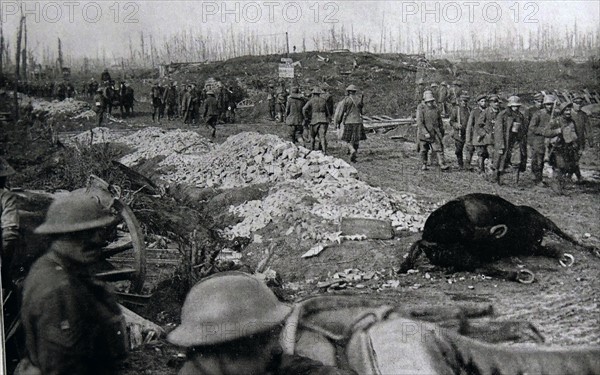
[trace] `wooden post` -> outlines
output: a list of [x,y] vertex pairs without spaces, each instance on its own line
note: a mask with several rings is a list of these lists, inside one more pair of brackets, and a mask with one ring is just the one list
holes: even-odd
[[286,57],[289,57],[289,50],[290,52],[289,45],[289,39],[288,32],[285,33],[286,37],[286,42],[287,50]]

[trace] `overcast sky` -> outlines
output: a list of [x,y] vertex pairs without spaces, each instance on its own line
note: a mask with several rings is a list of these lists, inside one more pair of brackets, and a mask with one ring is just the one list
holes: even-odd
[[[510,29],[519,32],[536,29],[540,23],[551,23],[563,30],[577,22],[579,30],[597,30],[600,22],[600,1],[513,1],[309,1],[104,1],[84,1],[58,0],[54,1],[24,1],[30,48],[39,54],[47,42],[55,49],[57,37],[61,38],[65,51],[74,56],[95,56],[96,52],[105,48],[108,54],[128,56],[129,37],[138,46],[141,31],[157,40],[185,29],[197,32],[212,30],[213,34],[233,29],[243,32],[252,31],[265,35],[289,32],[290,44],[300,47],[303,34],[309,39],[315,33],[333,27],[353,27],[355,32],[369,35],[377,44],[383,27],[395,35],[399,29],[416,33],[417,29],[439,31],[451,38],[466,33]],[[0,4],[5,36],[11,45],[15,45],[19,0],[2,0]]]

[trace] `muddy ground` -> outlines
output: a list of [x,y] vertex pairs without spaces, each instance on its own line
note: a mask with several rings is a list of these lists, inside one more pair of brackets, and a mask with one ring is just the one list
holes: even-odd
[[[393,240],[348,241],[328,248],[315,258],[303,259],[298,240],[288,239],[279,242],[269,266],[281,276],[282,284],[276,292],[289,303],[308,295],[328,293],[346,293],[370,296],[380,295],[392,298],[401,305],[428,305],[474,303],[488,303],[493,304],[497,318],[504,320],[525,320],[534,324],[546,338],[547,344],[560,345],[600,344],[600,260],[586,251],[548,236],[546,243],[575,255],[575,265],[564,269],[554,260],[537,257],[524,257],[505,260],[498,265],[508,270],[523,265],[536,274],[536,283],[524,285],[475,273],[464,272],[456,273],[432,267],[424,260],[419,263],[418,272],[396,277],[394,271],[412,243],[421,237],[419,233],[397,232]],[[460,195],[477,192],[497,194],[516,204],[527,204],[539,210],[568,233],[588,244],[600,246],[600,156],[597,148],[587,150],[583,159],[588,182],[569,186],[566,195],[558,195],[550,185],[545,187],[533,187],[529,170],[516,182],[514,173],[505,175],[501,186],[489,182],[477,173],[457,170],[454,163],[451,172],[441,172],[435,165],[428,171],[421,171],[414,143],[390,139],[393,134],[403,133],[402,129],[390,132],[370,133],[367,141],[361,143],[358,162],[353,164],[359,172],[359,177],[371,185],[414,194],[420,200],[432,207]],[[149,267],[155,285],[154,296],[146,308],[136,308],[137,312],[170,330],[179,322],[181,296],[185,295],[171,268],[153,265]],[[163,341],[132,352],[125,365],[127,374],[176,374],[182,362],[181,350]],[[286,139],[289,127],[264,119],[264,103],[256,103],[260,108],[239,110],[239,118],[253,119],[252,123],[223,124],[218,126],[215,143],[223,143],[228,136],[246,131],[275,134]],[[44,147],[59,155],[65,153],[39,141],[8,146],[9,160],[23,163],[14,165],[19,169],[38,163],[47,163],[49,174],[52,170],[52,160],[48,160]],[[340,290],[318,288],[318,282],[330,280],[334,274],[355,268],[365,273],[376,272],[375,277],[348,285]],[[108,127],[132,130],[151,125],[149,106],[141,93],[135,116],[120,123],[108,123]],[[265,244],[252,243],[243,250],[243,262],[252,270],[262,258]],[[349,161],[344,145],[329,132],[330,155]],[[65,121],[58,130],[84,130],[93,125],[93,121]],[[27,187],[37,176],[31,171],[16,178],[19,185]],[[370,71],[367,87],[377,81],[377,76],[386,73],[385,69]],[[161,123],[166,127],[184,127],[180,120]],[[287,231],[272,224],[261,231]],[[401,105],[386,113],[406,114]],[[202,126],[195,130],[207,137],[210,132]],[[26,149],[25,157],[16,157],[13,153]],[[497,86],[511,86],[503,79],[498,79]],[[400,97],[410,97],[411,91],[405,88]],[[579,76],[577,71],[559,79],[566,79]],[[452,146],[447,149],[447,157],[453,161]],[[385,102],[381,101],[375,114],[383,111]],[[76,175],[68,184],[77,184]],[[529,87],[535,83],[528,81],[522,84]],[[445,79],[439,73],[432,79]],[[140,91],[147,87],[138,82]],[[198,214],[190,211],[187,215],[193,216]]]
[[[293,239],[280,243],[270,265],[283,279],[283,290],[279,293],[290,301],[309,295],[327,293],[344,293],[388,296],[403,305],[485,303],[493,304],[497,318],[504,320],[525,320],[535,324],[546,338],[548,344],[561,345],[600,344],[600,281],[599,275],[600,260],[586,251],[548,236],[546,243],[572,253],[577,261],[571,268],[563,268],[554,260],[538,257],[513,258],[499,263],[500,268],[511,269],[524,265],[536,274],[536,283],[524,285],[475,273],[464,272],[454,273],[432,267],[424,259],[419,266],[419,272],[395,277],[394,269],[408,250],[411,243],[420,238],[420,234],[400,231],[393,240],[350,241],[328,248],[315,258],[303,259],[297,240]],[[425,172],[421,171],[414,144],[390,139],[390,134],[372,133],[367,141],[361,144],[358,162],[353,164],[359,170],[360,178],[372,185],[412,193],[425,202],[440,203],[461,195],[476,192],[498,194],[516,204],[530,205],[549,217],[567,232],[589,244],[599,245],[600,212],[599,205],[600,181],[591,178],[583,185],[570,185],[566,195],[558,195],[551,187],[533,187],[529,172],[522,175],[517,186],[514,173],[506,175],[502,186],[495,185],[474,172],[460,171],[456,168],[449,172],[441,172],[436,166]],[[146,374],[174,374],[181,360],[176,357],[179,351],[168,344],[162,343],[158,346],[134,352],[129,361],[132,370],[143,368]],[[364,272],[377,271],[380,279],[362,281],[360,286],[350,285],[342,290],[325,290],[316,286],[319,281],[331,280],[331,275],[348,269],[357,269]],[[229,135],[244,131],[252,131],[277,134],[283,138],[287,137],[287,127],[278,123],[264,121],[252,124],[226,124],[218,126],[216,142],[223,142]],[[170,327],[177,322],[179,304],[169,293],[170,288],[157,292],[155,298],[165,304],[140,313]],[[263,244],[250,244],[244,251],[244,261],[252,269],[262,257]],[[587,150],[585,168],[590,176],[598,175],[598,149]],[[330,134],[330,154],[348,160],[345,147]],[[381,287],[381,280],[399,280],[398,287]],[[284,231],[288,228],[278,228],[272,225],[262,231]],[[207,130],[201,126],[198,130],[201,134],[207,134]],[[175,122],[167,126],[181,126]],[[584,238],[586,232],[592,236]]]

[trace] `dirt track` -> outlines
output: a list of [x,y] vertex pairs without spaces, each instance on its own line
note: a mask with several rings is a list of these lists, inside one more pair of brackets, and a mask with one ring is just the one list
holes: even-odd
[[[537,275],[535,284],[523,285],[469,273],[454,274],[431,268],[426,261],[421,262],[421,272],[400,277],[400,287],[379,291],[371,289],[367,280],[365,289],[348,288],[342,292],[393,295],[400,303],[415,304],[427,304],[473,302],[488,302],[494,305],[499,319],[529,320],[541,329],[550,345],[600,344],[600,282],[598,275],[600,260],[587,252],[548,237],[549,246],[559,246],[575,256],[575,265],[567,269],[561,267],[556,261],[537,257],[514,259],[505,262],[500,266],[509,269],[523,263]],[[514,186],[514,175],[505,175],[505,185],[500,186],[490,183],[475,173],[455,170],[444,174],[435,167],[425,172],[420,171],[413,144],[390,140],[387,134],[370,134],[368,140],[361,145],[358,162],[353,165],[359,170],[360,178],[372,185],[416,194],[420,199],[434,203],[445,201],[457,196],[474,192],[496,193],[516,204],[529,204],[549,217],[563,229],[580,240],[586,232],[593,235],[584,242],[599,245],[598,230],[600,226],[599,202],[600,182],[590,181],[583,185],[571,185],[567,196],[559,196],[549,188],[533,188],[529,173],[522,175],[518,186]],[[381,271],[383,278],[392,278],[392,269],[419,235],[401,231],[393,241],[375,241],[345,242],[327,249],[315,258],[301,259],[296,240],[288,240],[275,254],[270,266],[281,275],[291,297],[324,292],[315,285],[336,273],[352,267],[364,271]],[[224,141],[228,135],[248,130],[276,134],[283,138],[287,135],[287,126],[265,121],[258,124],[219,125],[216,143]],[[260,260],[259,251],[263,245],[251,244],[244,251],[244,260],[252,265]],[[330,134],[330,154],[348,160],[343,144]],[[263,231],[285,230],[271,226]],[[205,135],[206,130],[201,126],[198,133]],[[596,159],[591,149],[590,159]]]

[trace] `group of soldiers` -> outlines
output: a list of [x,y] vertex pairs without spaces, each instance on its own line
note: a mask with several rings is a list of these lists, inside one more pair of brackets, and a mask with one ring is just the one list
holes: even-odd
[[97,117],[97,126],[101,126],[103,120],[106,115],[112,115],[112,110],[115,106],[120,109],[121,117],[124,117],[133,114],[133,109],[135,100],[133,88],[122,79],[118,85],[111,77],[109,72],[105,69],[101,75],[101,79],[102,84],[100,84],[92,77],[89,82],[86,90],[89,97],[93,97],[94,107]]
[[64,80],[62,81],[35,81],[19,82],[18,91],[26,94],[30,96],[50,98],[61,101],[70,98],[74,98],[77,94],[75,87],[69,80]]
[[314,88],[309,92],[300,93],[300,88],[296,86],[291,88],[291,93],[288,93],[283,82],[276,91],[274,85],[270,83],[267,98],[271,119],[286,123],[290,128],[290,140],[294,143],[298,142],[300,138],[306,147],[312,150],[319,150],[327,155],[327,132],[330,124],[334,124],[340,139],[348,143],[348,152],[351,161],[356,162],[360,140],[366,139],[362,118],[363,104],[363,95],[359,98],[356,94],[358,89],[355,85],[349,85],[346,89],[346,97],[334,107],[334,99],[327,86]]
[[[183,119],[184,124],[190,124],[195,125],[200,122],[201,109],[203,109],[202,117],[206,119],[208,124],[213,128],[218,122],[225,123],[231,123],[235,122],[235,113],[237,106],[235,91],[233,86],[226,87],[222,86],[216,88],[204,87],[200,87],[194,83],[185,84],[179,87],[176,81],[171,81],[164,87],[160,81],[156,81],[152,86],[150,95],[153,109],[152,120],[159,122],[166,115],[168,122],[179,118]],[[210,97],[214,98],[214,102]]]
[[[534,184],[543,184],[542,174],[545,161],[553,167],[559,192],[563,191],[565,184],[574,174],[578,181],[582,181],[579,165],[579,160],[589,140],[589,117],[581,109],[584,103],[584,97],[577,95],[568,102],[560,102],[555,96],[538,93],[534,95],[534,105],[524,111],[520,97],[515,95],[510,96],[505,103],[497,94],[484,94],[476,96],[474,108],[470,106],[470,96],[462,88],[461,81],[455,81],[449,91],[438,89],[436,93],[432,90],[424,90],[421,102],[417,105],[418,147],[421,157],[423,170],[427,170],[429,152],[437,157],[441,170],[449,169],[443,154],[445,131],[442,118],[448,114],[459,169],[470,168],[473,156],[477,156],[477,166],[480,173],[485,173],[486,160],[491,158],[493,174],[491,179],[499,184],[502,176],[513,164],[519,173],[525,172],[528,156],[531,156],[531,168]],[[518,161],[512,160],[513,150],[518,147]],[[437,84],[432,84],[432,89],[436,88]]]

